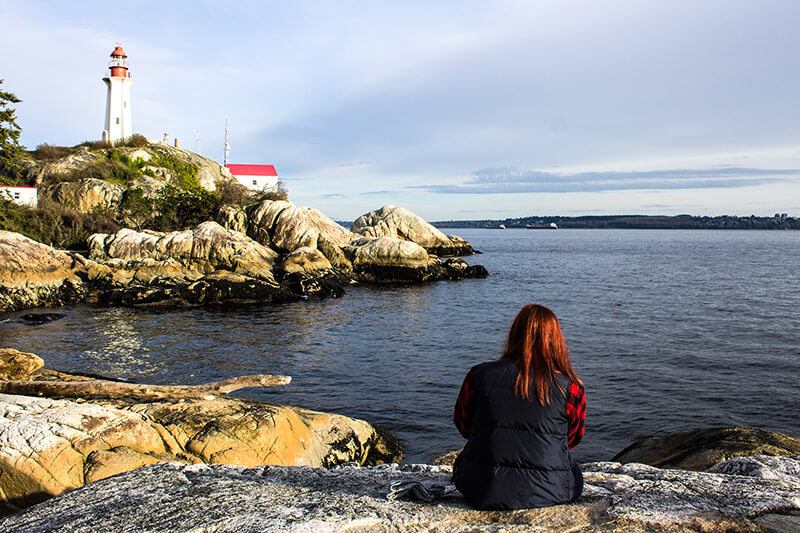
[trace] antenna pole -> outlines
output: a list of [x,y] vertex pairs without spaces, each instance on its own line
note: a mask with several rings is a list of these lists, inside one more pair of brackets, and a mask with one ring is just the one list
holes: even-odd
[[224,155],[224,159],[223,166],[227,168],[228,162],[229,152],[230,148],[229,141],[228,120],[226,118],[225,125],[225,134]]

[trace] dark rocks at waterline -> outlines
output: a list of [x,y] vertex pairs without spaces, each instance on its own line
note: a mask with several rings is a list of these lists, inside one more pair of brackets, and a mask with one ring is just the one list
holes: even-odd
[[727,427],[708,428],[648,437],[635,442],[616,455],[612,460],[624,463],[636,462],[663,468],[675,468],[702,471],[721,461],[737,457],[753,455],[770,455],[775,456],[800,454],[800,439],[788,435],[751,428]]
[[105,305],[117,305],[133,307],[195,307],[219,305],[280,303],[300,300],[301,295],[288,289],[266,281],[228,272],[220,271],[193,280],[177,279],[158,279],[146,284],[134,283],[122,286],[111,286],[97,294],[95,301]]
[[357,278],[363,281],[375,283],[416,283],[447,280],[451,281],[472,278],[486,278],[489,274],[485,267],[479,265],[469,266],[462,259],[449,259],[444,262],[432,262],[423,266],[389,266],[359,265],[354,268],[354,272]]
[[421,531],[531,530],[551,532],[569,530],[612,532],[713,531],[778,531],[776,524],[795,530],[800,524],[798,495],[800,461],[796,458],[739,458],[719,465],[715,473],[663,470],[641,464],[593,463],[583,465],[585,484],[583,497],[571,504],[540,509],[509,511],[479,511],[471,509],[457,494],[434,503],[386,499],[390,484],[399,480],[448,482],[452,473],[449,466],[411,465],[388,465],[373,467],[344,466],[332,469],[300,467],[262,467],[248,468],[217,465],[157,464],[92,483],[0,520],[0,528],[6,531],[96,531],[99,523],[107,530],[173,531],[177,530],[232,531]]
[[34,326],[40,325],[58,320],[65,317],[66,315],[62,313],[27,313],[18,317],[15,321],[25,325]]

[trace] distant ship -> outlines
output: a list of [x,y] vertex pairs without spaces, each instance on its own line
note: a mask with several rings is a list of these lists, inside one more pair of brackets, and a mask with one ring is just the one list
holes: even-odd
[[528,224],[526,225],[526,229],[558,229],[558,225],[554,222],[552,222],[548,225],[536,225]]

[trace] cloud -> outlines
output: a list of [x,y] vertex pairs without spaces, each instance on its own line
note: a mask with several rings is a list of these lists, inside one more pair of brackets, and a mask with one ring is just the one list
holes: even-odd
[[487,168],[474,171],[471,178],[461,184],[435,184],[410,187],[443,194],[489,194],[534,193],[595,192],[629,190],[661,190],[742,187],[770,183],[800,176],[800,169],[767,169],[732,167],[701,169],[682,169],[639,171],[618,171],[570,173],[557,173],[535,170],[508,167],[504,168]]
[[340,167],[351,167],[362,166],[370,164],[370,161],[356,161],[354,162],[342,163],[335,166]]
[[321,198],[327,199],[346,198],[347,198],[347,196],[343,194],[339,193],[329,193],[327,194],[323,194],[322,193]]
[[369,191],[358,193],[362,196],[374,196],[390,194],[396,194],[400,191],[390,190],[378,190],[376,191]]

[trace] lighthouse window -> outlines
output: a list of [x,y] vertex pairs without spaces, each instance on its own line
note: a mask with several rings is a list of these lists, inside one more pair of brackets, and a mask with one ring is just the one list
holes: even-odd
[[120,120],[117,116],[116,120],[116,124],[119,124],[120,122]]
[[253,185],[256,186],[257,184],[257,180],[253,180]]

